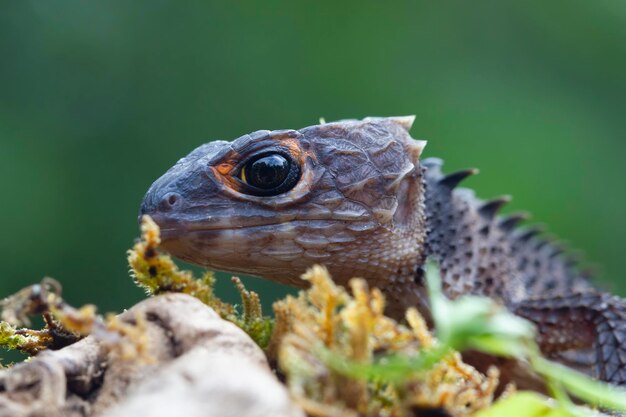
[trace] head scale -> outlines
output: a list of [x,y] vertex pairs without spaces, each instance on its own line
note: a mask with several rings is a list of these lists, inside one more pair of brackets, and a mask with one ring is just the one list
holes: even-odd
[[161,226],[164,245],[171,253],[187,261],[225,271],[246,273],[300,286],[299,275],[312,264],[325,264],[337,281],[344,282],[355,275],[380,280],[377,285],[383,287],[385,281],[412,275],[422,253],[424,228],[423,187],[418,159],[426,142],[413,140],[408,133],[414,117],[396,117],[341,121],[312,126],[298,130],[258,131],[229,142],[217,141],[202,145],[177,163],[151,186],[142,203],[141,214],[149,214]]

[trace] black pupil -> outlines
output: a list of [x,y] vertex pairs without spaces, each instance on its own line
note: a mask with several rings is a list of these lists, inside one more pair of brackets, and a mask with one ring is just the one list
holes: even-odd
[[281,155],[275,154],[262,157],[252,162],[246,167],[245,172],[248,183],[255,187],[263,189],[271,189],[280,186],[285,180],[289,174],[290,164],[288,160]]

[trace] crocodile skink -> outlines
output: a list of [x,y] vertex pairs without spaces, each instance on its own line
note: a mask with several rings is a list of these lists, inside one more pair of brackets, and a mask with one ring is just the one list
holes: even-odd
[[482,202],[472,191],[456,186],[476,170],[442,173],[440,159],[420,159],[425,143],[409,136],[413,117],[391,117],[326,123],[297,130],[257,131],[229,142],[217,141],[202,145],[180,161],[151,186],[142,203],[141,214],[149,214],[161,227],[165,248],[183,260],[224,271],[250,274],[295,286],[305,285],[298,277],[313,264],[324,264],[340,285],[355,276],[363,277],[386,294],[391,315],[400,317],[407,307],[416,306],[428,316],[423,279],[424,260],[431,257],[440,264],[445,294],[452,299],[467,293],[489,296],[537,325],[540,345],[544,354],[600,379],[621,385],[626,384],[626,300],[595,289],[567,254],[532,227],[518,227],[524,215],[498,216],[498,209],[509,200],[506,196]]

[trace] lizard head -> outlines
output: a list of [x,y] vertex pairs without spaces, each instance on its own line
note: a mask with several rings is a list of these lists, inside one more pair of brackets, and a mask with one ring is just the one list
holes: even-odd
[[201,146],[179,161],[151,186],[144,198],[140,213],[150,215],[161,228],[164,248],[183,260],[224,271],[250,274],[297,286],[303,285],[298,276],[312,264],[324,264],[340,283],[354,276],[384,280],[413,275],[421,253],[424,230],[423,188],[418,158],[426,142],[413,140],[408,133],[414,117],[390,118],[373,118],[326,123],[297,130],[259,131],[238,138],[231,142],[215,141]]

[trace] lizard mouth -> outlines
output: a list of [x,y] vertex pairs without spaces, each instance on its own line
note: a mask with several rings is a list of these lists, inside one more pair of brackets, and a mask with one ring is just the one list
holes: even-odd
[[225,226],[227,225],[217,227],[185,226],[181,225],[177,227],[160,227],[160,231],[162,240],[176,240],[192,234],[209,234],[213,233],[218,234],[224,231],[230,231],[235,230],[248,231],[252,229],[279,225],[288,223],[287,221],[282,223],[267,223],[250,225],[240,226],[233,225],[231,226]]
[[293,218],[286,218],[281,221],[276,221],[276,218],[268,219],[264,220],[263,218],[255,217],[243,217],[241,218],[221,216],[207,217],[200,220],[188,220],[174,219],[168,216],[157,214],[151,214],[152,221],[156,222],[163,234],[182,234],[203,231],[240,229],[245,228],[276,225],[290,222]]
[[332,217],[318,216],[302,219],[293,215],[285,216],[280,219],[274,218],[264,218],[259,216],[238,218],[234,217],[210,217],[199,221],[174,219],[156,214],[151,218],[160,226],[162,240],[178,240],[193,235],[218,235],[228,231],[233,232],[251,233],[255,229],[270,232],[267,228],[274,228],[273,232],[278,235],[283,231],[301,230],[308,229],[313,225],[315,230],[320,233],[329,228],[336,229],[337,223],[345,224],[350,221],[346,219],[337,219]]

